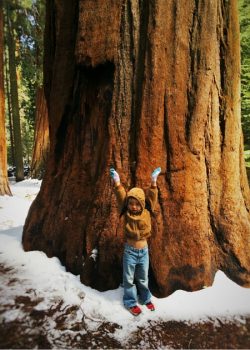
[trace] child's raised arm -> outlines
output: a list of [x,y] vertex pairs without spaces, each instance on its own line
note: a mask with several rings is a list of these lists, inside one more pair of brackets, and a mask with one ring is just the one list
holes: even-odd
[[157,182],[157,178],[161,171],[161,168],[159,167],[152,172],[151,177],[151,188],[148,189],[147,194],[147,200],[149,203],[152,211],[154,211],[157,202],[158,196],[158,191],[156,183]]
[[114,168],[110,168],[110,175],[114,182],[116,187],[120,185],[120,177],[119,175]]
[[157,178],[161,171],[161,167],[156,168],[152,173],[151,176],[151,185],[152,187],[156,187]]
[[110,168],[110,175],[115,184],[115,193],[119,209],[120,213],[123,208],[125,203],[126,197],[126,192],[124,188],[121,184],[120,181],[120,177],[119,175],[114,168]]

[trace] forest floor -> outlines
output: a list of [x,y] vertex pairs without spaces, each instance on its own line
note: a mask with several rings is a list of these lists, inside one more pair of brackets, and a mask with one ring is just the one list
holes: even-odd
[[[36,295],[35,290],[30,289],[23,295],[15,295],[15,299],[6,303],[2,302],[0,306],[0,316],[8,310],[16,316],[11,320],[0,322],[0,349],[29,349],[33,348],[46,349],[58,348],[95,349],[160,349],[164,348],[175,349],[248,349],[250,345],[250,318],[233,318],[229,320],[218,318],[195,323],[172,321],[164,322],[148,321],[143,327],[139,327],[126,338],[121,341],[114,336],[114,332],[122,326],[110,322],[91,319],[89,325],[87,316],[82,313],[82,319],[77,318],[75,323],[74,318],[80,306],[72,305],[65,307],[61,301],[54,300],[46,310],[36,310],[35,306],[42,302],[41,298]],[[15,268],[0,264],[0,279],[5,283],[4,293],[9,291],[5,288],[14,289],[19,290],[21,281]],[[93,322],[96,324],[93,330]],[[50,331],[53,324],[53,332]]]
[[67,272],[56,257],[49,258],[41,251],[24,252],[22,245],[22,229],[29,207],[40,189],[40,182],[33,180],[27,180],[11,186],[13,197],[0,197],[0,349],[66,349],[70,348],[81,349],[161,349],[166,348],[205,349],[250,349],[250,289],[241,287],[233,282],[221,271],[217,271],[212,285],[195,292],[187,292],[179,290],[166,298],[153,298],[157,311],[151,312],[143,305],[141,316],[133,317],[122,305],[123,287],[104,292],[100,292],[82,284],[79,277]]

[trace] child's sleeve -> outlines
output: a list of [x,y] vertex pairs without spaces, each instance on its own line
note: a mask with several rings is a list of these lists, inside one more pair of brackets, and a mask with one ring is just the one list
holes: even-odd
[[158,188],[156,187],[150,187],[147,191],[147,200],[149,203],[152,210],[153,211],[155,210],[156,202],[157,204],[158,194]]
[[123,186],[121,185],[118,186],[114,188],[116,189],[114,190],[116,197],[119,209],[119,212],[121,212],[125,204],[126,196],[126,192]]

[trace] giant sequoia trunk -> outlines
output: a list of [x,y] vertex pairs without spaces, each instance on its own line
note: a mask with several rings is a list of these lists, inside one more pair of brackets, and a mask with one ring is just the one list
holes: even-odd
[[[121,259],[123,240],[122,227],[109,177],[109,166],[114,166],[121,175],[122,182],[128,188],[135,185],[147,188],[151,171],[155,166],[162,166],[162,173],[159,177],[159,202],[153,222],[153,230],[150,242],[150,283],[157,296],[167,296],[176,289],[195,290],[212,284],[216,270],[221,269],[232,279],[242,285],[250,287],[250,243],[249,191],[243,157],[240,116],[240,76],[239,31],[236,0],[192,1],[161,0],[147,1],[120,0],[94,1],[89,0],[71,1],[48,0],[47,5],[45,75],[46,98],[48,102],[51,146],[47,171],[40,191],[30,210],[24,227],[23,242],[25,250],[44,250],[48,256],[58,256],[70,271],[80,275],[83,282],[101,290],[118,287],[121,277]],[[90,257],[94,248],[99,252],[96,259]]]

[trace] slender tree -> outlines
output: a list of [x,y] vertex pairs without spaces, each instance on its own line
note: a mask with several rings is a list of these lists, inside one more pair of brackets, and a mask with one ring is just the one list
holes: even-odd
[[[23,153],[25,160],[29,162],[30,155],[33,154],[37,156],[41,153],[36,152],[32,152],[32,148],[34,135],[35,121],[37,117],[41,118],[41,112],[37,112],[36,108],[42,107],[40,101],[42,100],[35,96],[40,96],[40,93],[42,85],[42,71],[44,19],[45,21],[44,8],[45,10],[44,0],[24,1],[20,2],[20,1],[11,0],[12,8],[14,10],[15,16],[12,21],[16,39],[18,42],[18,62],[19,78],[20,106],[20,113],[22,124],[22,135]],[[37,157],[35,161],[37,167],[40,161]],[[37,148],[38,143],[41,143],[42,137],[35,144]],[[38,106],[36,106],[36,102],[40,102]],[[36,135],[40,135],[40,133],[36,131]],[[41,126],[41,123],[36,124]]]
[[9,67],[6,51],[5,52],[5,78],[6,94],[8,110],[8,128],[10,136],[10,155],[11,153],[10,160],[10,164],[14,165],[15,163],[14,144],[13,127],[13,122],[11,106],[11,102],[9,82],[9,74],[8,65]]
[[3,5],[1,0],[0,3],[0,131],[1,129],[0,138],[0,195],[11,195],[11,193],[8,181],[7,170],[7,151],[6,142],[5,121],[5,105],[4,82],[4,66],[3,62],[4,52],[4,42],[3,35],[4,31],[3,10]]
[[15,151],[14,152],[15,156],[16,176],[16,181],[20,181],[24,179],[23,164],[23,155],[21,134],[20,119],[19,109],[18,90],[17,77],[16,66],[17,66],[16,62],[15,51],[16,51],[15,46],[15,42],[11,20],[10,13],[9,5],[7,1],[6,6],[7,28],[7,42],[9,58],[9,65],[10,87],[11,105],[12,109],[13,125],[13,131]]
[[47,106],[44,94],[44,88],[42,84],[42,69],[43,47],[43,33],[45,17],[45,5],[44,1],[40,1],[36,3],[35,11],[33,11],[35,20],[34,40],[35,46],[35,65],[37,69],[36,86],[37,84],[36,93],[36,101],[35,128],[34,143],[32,159],[31,166],[31,176],[34,178],[43,178],[46,166],[49,149],[49,128]]
[[37,89],[36,104],[36,115],[35,130],[34,145],[31,166],[31,177],[36,178],[42,179],[43,178],[46,167],[49,149],[49,129],[47,108],[46,101],[44,96],[44,92],[43,88]]
[[[109,177],[109,166],[114,166],[121,175],[121,180],[127,188],[136,185],[146,189],[149,183],[150,171],[160,165],[163,171],[159,178],[159,203],[153,222],[152,238],[149,243],[151,258],[150,279],[154,292],[160,296],[168,295],[177,289],[196,290],[212,284],[216,270],[221,269],[235,282],[250,287],[250,198],[244,163],[240,111],[240,58],[239,27],[236,0],[193,1],[159,0],[148,1],[76,0],[61,3],[55,0],[48,0],[45,39],[45,94],[48,105],[51,146],[46,174],[40,192],[31,207],[24,227],[23,242],[25,250],[44,250],[48,256],[58,256],[70,271],[80,275],[83,282],[101,290],[118,287],[121,276],[121,255],[123,243],[122,227]],[[98,252],[96,259],[91,258],[94,247]]]

